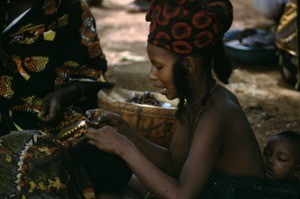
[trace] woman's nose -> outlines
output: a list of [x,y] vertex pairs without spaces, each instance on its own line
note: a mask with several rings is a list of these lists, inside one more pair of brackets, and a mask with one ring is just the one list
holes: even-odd
[[153,81],[157,80],[157,76],[155,74],[153,67],[151,67],[150,71],[148,76],[149,80]]

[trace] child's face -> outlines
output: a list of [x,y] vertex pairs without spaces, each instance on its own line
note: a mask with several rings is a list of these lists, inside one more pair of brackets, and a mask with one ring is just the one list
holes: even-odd
[[295,144],[291,143],[287,138],[278,136],[273,136],[268,142],[264,149],[263,154],[263,160],[267,178],[271,179],[286,180],[294,180],[296,179],[295,175],[297,171],[297,166],[299,170],[299,158]]
[[149,75],[149,80],[153,81],[153,85],[156,87],[161,88],[161,94],[166,96],[170,100],[174,99],[178,97],[178,94],[174,84],[173,70],[174,64],[177,60],[176,56],[169,51],[163,48],[160,48],[150,44],[148,44],[147,47],[147,51],[149,59],[152,65],[151,68]]

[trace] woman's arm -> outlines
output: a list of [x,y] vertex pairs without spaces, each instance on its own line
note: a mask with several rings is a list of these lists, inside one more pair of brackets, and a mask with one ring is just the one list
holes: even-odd
[[[178,158],[172,156],[170,150],[164,147],[155,144],[140,135],[127,124],[118,114],[108,111],[100,109],[94,109],[86,111],[87,122],[88,126],[98,129],[104,125],[108,125],[116,128],[119,133],[123,135],[138,147],[141,152],[145,156],[153,163],[164,171],[168,173],[173,176],[178,176],[179,171],[182,167],[176,165],[183,165],[178,163],[179,162]],[[180,125],[176,130],[175,135],[182,131],[182,127]],[[178,148],[177,144],[172,143],[170,147],[171,149]]]
[[189,155],[181,171],[179,178],[174,178],[163,171],[148,159],[131,140],[120,134],[115,129],[106,126],[98,130],[94,129],[89,129],[87,136],[89,140],[89,143],[104,151],[117,154],[124,159],[137,177],[157,198],[169,198],[173,199],[178,198],[182,199],[189,198],[194,198],[198,197],[206,183],[214,167],[214,164],[220,148],[222,137],[220,133],[221,126],[214,124],[215,117],[207,116],[206,120],[202,117],[197,126],[196,130]]

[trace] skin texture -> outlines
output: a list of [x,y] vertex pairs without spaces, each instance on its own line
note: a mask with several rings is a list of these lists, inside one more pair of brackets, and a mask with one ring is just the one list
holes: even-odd
[[288,139],[284,137],[278,136],[273,136],[268,142],[265,147],[263,153],[263,160],[267,178],[271,179],[291,181],[296,181],[298,177],[300,180],[300,165],[299,146],[297,146]]
[[[154,145],[138,135],[119,117],[115,114],[104,111],[94,110],[88,113],[89,122],[93,124],[88,130],[87,137],[89,143],[104,151],[116,154],[125,160],[137,178],[158,198],[182,199],[191,198],[197,198],[213,170],[221,171],[236,175],[264,178],[264,173],[259,148],[252,130],[235,96],[220,84],[210,94],[197,123],[195,119],[201,107],[201,103],[196,103],[191,107],[187,106],[183,121],[176,131],[169,149]],[[176,99],[177,95],[176,89],[173,84],[172,68],[177,59],[175,55],[164,49],[148,44],[147,50],[150,61],[152,65],[149,76],[155,87],[165,88],[162,93],[169,99]],[[215,81],[210,73],[202,66],[202,58],[196,58],[188,56],[183,61],[183,67],[186,67],[189,84],[186,98],[189,104],[199,98],[206,91],[214,87]],[[188,157],[186,158],[187,141],[190,134],[191,123],[196,125]]]

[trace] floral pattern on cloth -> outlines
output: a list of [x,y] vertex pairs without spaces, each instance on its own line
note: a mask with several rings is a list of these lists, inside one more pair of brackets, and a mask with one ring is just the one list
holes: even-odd
[[29,130],[25,131],[13,132],[0,138],[0,198],[20,198],[24,199],[37,198],[48,198],[46,199],[63,198],[65,199],[70,198],[84,198],[76,184],[74,178],[74,172],[72,169],[72,164],[65,154],[65,149],[61,143],[54,136],[41,131]]

